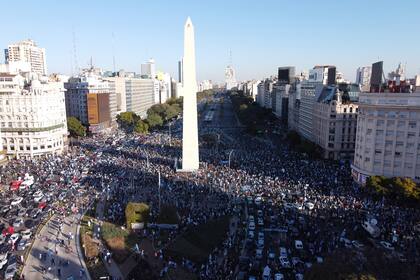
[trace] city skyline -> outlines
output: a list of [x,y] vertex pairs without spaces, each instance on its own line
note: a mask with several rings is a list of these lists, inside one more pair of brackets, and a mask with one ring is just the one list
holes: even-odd
[[[195,23],[197,31],[197,80],[209,79],[218,82],[224,81],[224,71],[230,60],[229,55],[230,50],[238,80],[259,79],[275,74],[279,65],[295,65],[297,73],[310,69],[315,65],[334,64],[347,80],[354,81],[357,67],[368,65],[377,60],[383,60],[385,73],[395,69],[399,62],[407,63],[407,76],[413,76],[420,72],[420,59],[415,53],[416,38],[410,38],[412,31],[420,22],[415,13],[418,3],[410,3],[410,9],[403,5],[391,7],[382,1],[336,3],[332,1],[301,1],[299,7],[291,2],[266,1],[262,4],[246,1],[241,3],[213,1],[209,3],[196,3],[192,1],[147,3],[126,2],[122,5],[103,5],[96,1],[85,3],[81,1],[57,4],[47,0],[43,6],[29,1],[23,1],[15,4],[20,14],[19,22],[14,21],[12,13],[4,15],[6,22],[14,22],[13,28],[4,29],[0,42],[3,49],[9,44],[30,38],[45,49],[49,72],[71,74],[75,64],[73,40],[73,33],[75,38],[77,63],[80,68],[88,65],[91,57],[95,65],[105,70],[113,70],[113,59],[115,55],[116,69],[140,72],[140,64],[151,58],[155,58],[157,70],[169,72],[173,77],[177,77],[177,63],[182,55],[182,30],[178,28],[189,14]],[[398,46],[394,42],[411,41]],[[302,13],[301,7],[312,14]],[[33,21],[33,14],[37,14],[37,20]],[[403,15],[395,19],[393,15]]]

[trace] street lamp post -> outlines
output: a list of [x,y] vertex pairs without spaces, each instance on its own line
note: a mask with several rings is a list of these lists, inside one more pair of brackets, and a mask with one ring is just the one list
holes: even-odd
[[161,174],[159,170],[158,172],[158,188],[159,204],[159,212],[160,214],[161,206]]
[[233,149],[232,149],[229,154],[229,158],[228,163],[229,169],[231,165],[231,156],[234,151]]
[[171,133],[171,123],[169,123],[169,145],[170,147],[172,142]]

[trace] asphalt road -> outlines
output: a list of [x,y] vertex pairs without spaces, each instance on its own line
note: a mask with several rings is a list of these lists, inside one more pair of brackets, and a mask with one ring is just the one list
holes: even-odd
[[[85,273],[81,272],[82,265],[80,261],[83,257],[76,247],[76,242],[77,236],[76,232],[77,228],[77,220],[80,216],[78,213],[77,216],[72,215],[63,219],[62,216],[54,215],[41,231],[38,238],[35,240],[24,267],[23,272],[25,279],[37,280],[48,279],[72,279],[88,279]],[[60,231],[60,221],[62,221],[62,226]],[[60,270],[61,277],[58,276]]]

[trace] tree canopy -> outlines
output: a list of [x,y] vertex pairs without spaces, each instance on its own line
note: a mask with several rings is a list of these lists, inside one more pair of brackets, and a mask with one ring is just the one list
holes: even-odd
[[126,207],[125,212],[125,213],[127,228],[131,229],[131,224],[134,223],[140,223],[147,222],[149,216],[150,210],[149,206],[147,204],[143,203],[139,203],[129,202]]
[[68,117],[67,120],[68,131],[69,131],[71,136],[75,137],[80,136],[82,137],[86,135],[86,127],[82,125],[82,124],[77,118],[73,117]]
[[135,123],[134,128],[134,132],[142,134],[147,134],[148,132],[149,127],[148,123],[145,122],[141,120],[139,120]]
[[405,205],[409,206],[420,207],[420,187],[412,179],[408,178],[403,178],[399,177],[389,178],[382,176],[370,176],[366,183],[366,189],[378,198],[384,197],[396,203]]
[[163,124],[163,120],[159,114],[153,113],[147,116],[147,122],[150,128],[153,128],[161,126]]

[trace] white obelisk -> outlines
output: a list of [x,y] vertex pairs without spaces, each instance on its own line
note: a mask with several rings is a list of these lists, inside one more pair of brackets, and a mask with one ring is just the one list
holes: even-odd
[[182,167],[182,171],[196,171],[199,167],[198,133],[197,118],[197,103],[196,99],[197,89],[196,77],[195,56],[195,51],[194,28],[190,18],[188,17],[184,27],[184,46],[183,69],[183,85],[182,89],[183,95],[183,132]]

